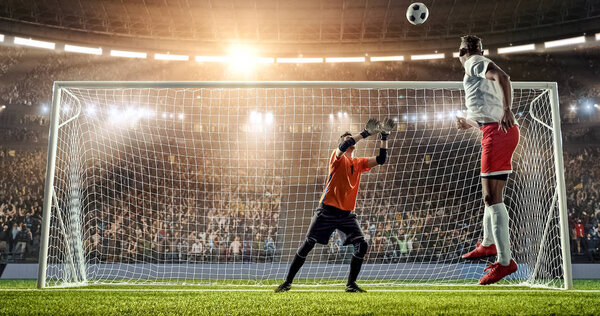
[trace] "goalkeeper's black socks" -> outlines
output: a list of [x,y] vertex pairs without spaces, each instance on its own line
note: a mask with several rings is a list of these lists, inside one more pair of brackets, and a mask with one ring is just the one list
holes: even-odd
[[351,262],[350,265],[350,270],[348,278],[348,283],[346,284],[355,284],[357,278],[361,268],[364,259],[356,257],[357,256],[352,256]]
[[306,257],[302,257],[297,254],[296,254],[290,266],[290,268],[288,274],[286,278],[286,283],[292,283],[297,273],[306,261]]

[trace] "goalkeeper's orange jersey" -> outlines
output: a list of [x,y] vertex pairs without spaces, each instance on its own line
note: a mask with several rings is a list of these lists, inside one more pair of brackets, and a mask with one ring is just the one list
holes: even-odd
[[343,155],[339,158],[336,157],[336,151],[334,150],[330,158],[328,171],[327,183],[321,198],[319,202],[343,210],[350,211],[354,210],[360,179],[362,173],[371,170],[368,167],[368,158],[349,158]]

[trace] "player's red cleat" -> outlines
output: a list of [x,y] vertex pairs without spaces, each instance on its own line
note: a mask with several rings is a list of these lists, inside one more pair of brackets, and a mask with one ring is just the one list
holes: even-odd
[[502,265],[498,262],[493,263],[495,264],[486,265],[487,267],[483,272],[490,271],[480,279],[479,282],[480,285],[486,285],[495,283],[507,276],[517,271],[518,267],[515,261],[511,259],[509,265],[505,266]]
[[473,259],[485,257],[495,255],[497,254],[497,252],[495,244],[492,244],[488,246],[487,247],[478,242],[476,246],[475,250],[472,251],[462,256],[463,259]]

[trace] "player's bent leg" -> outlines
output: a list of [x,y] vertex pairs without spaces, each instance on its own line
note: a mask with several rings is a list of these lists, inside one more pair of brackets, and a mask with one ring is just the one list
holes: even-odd
[[481,178],[482,184],[483,197],[485,204],[482,227],[483,231],[483,239],[481,243],[477,243],[476,248],[468,253],[462,256],[463,259],[476,259],[496,255],[497,253],[492,231],[492,222],[491,215],[492,211],[490,207],[494,199],[493,196],[493,189],[490,182],[487,178],[483,177]]
[[305,262],[306,258],[310,252],[314,247],[317,241],[311,238],[307,238],[303,244],[298,250],[290,266],[286,280],[275,289],[275,292],[285,292],[291,290],[291,285],[295,276]]
[[[490,207],[486,205],[484,212],[483,231],[483,241],[480,243],[478,242],[475,249],[462,256],[463,259],[475,259],[487,257],[496,255],[497,251],[493,236],[493,229],[491,217],[492,217],[492,211]],[[484,196],[487,197],[487,194],[484,193]],[[486,203],[487,205],[487,199],[485,199]]]
[[496,255],[497,254],[497,250],[495,244],[492,244],[486,247],[481,243],[478,242],[475,249],[472,251],[462,256],[463,259],[474,259],[487,257]]
[[354,248],[354,252],[351,261],[350,266],[350,270],[349,274],[346,288],[346,292],[367,292],[356,285],[356,280],[360,271],[365,256],[368,250],[368,244],[362,236],[353,242]]

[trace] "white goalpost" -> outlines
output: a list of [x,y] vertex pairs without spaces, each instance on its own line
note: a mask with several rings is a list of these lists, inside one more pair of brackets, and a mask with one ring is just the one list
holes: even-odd
[[[482,236],[483,203],[479,176],[481,131],[458,131],[453,118],[464,110],[464,93],[461,82],[55,82],[51,115],[38,281],[38,288],[108,284],[241,285],[272,285],[282,280],[297,249],[302,242],[327,178],[327,162],[343,131],[359,132],[368,118],[392,118],[398,122],[398,129],[390,137],[389,162],[363,174],[355,211],[370,247],[358,281],[366,285],[472,285],[482,276],[485,265],[495,259],[464,261],[460,256],[471,250]],[[503,284],[572,289],[565,183],[557,84],[544,82],[513,82],[514,94],[513,108],[522,134],[513,158],[513,168],[504,193],[510,219],[511,249],[520,269]],[[315,285],[344,284],[353,247],[343,245],[340,233],[333,233],[327,246],[315,246],[294,284]],[[377,147],[373,137],[357,145],[356,156],[375,156]]]

